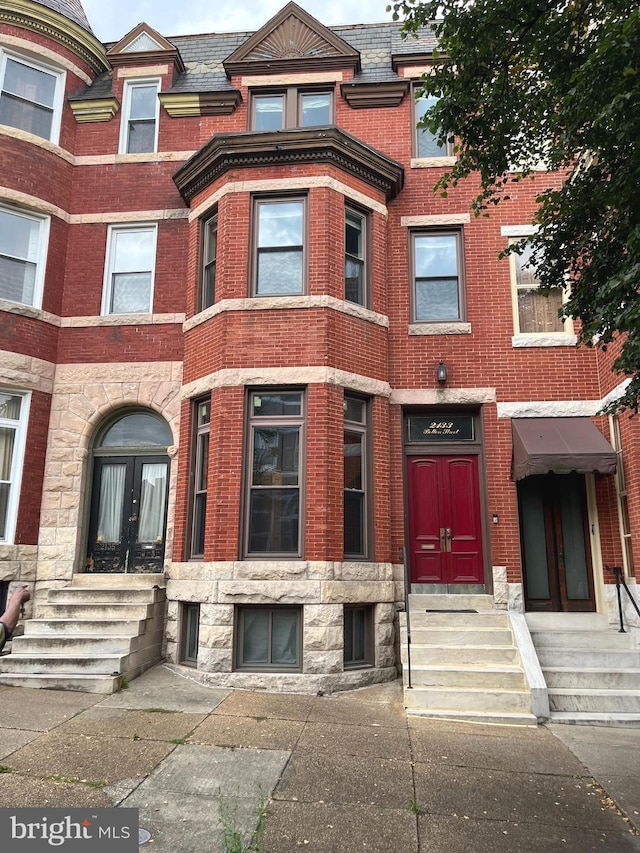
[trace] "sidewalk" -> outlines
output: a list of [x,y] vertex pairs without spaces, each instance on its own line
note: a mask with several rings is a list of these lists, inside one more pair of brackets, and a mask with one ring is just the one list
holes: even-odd
[[140,808],[140,826],[151,832],[151,840],[139,849],[161,853],[226,853],[221,820],[250,838],[264,801],[266,812],[263,853],[350,853],[355,850],[370,853],[545,853],[560,851],[622,853],[640,850],[640,729],[602,729],[568,726],[532,728],[484,726],[405,717],[399,682],[331,697],[271,694],[206,688],[161,665],[131,683],[129,689],[108,698],[87,694],[0,687],[0,806],[120,806]]

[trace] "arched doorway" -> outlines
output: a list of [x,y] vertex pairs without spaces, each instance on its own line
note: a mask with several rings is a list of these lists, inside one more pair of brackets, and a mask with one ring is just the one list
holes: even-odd
[[93,477],[86,565],[88,571],[103,573],[149,573],[162,572],[165,548],[169,461],[166,451],[172,440],[170,428],[162,418],[148,411],[130,411],[109,420],[97,433],[93,454]]

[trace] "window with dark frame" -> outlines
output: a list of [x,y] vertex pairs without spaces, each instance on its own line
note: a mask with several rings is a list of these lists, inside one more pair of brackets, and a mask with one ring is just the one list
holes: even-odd
[[348,207],[345,210],[345,300],[364,306],[367,298],[366,263],[367,241],[367,215],[359,211]]
[[208,469],[210,431],[211,397],[194,402],[194,432],[192,466],[193,485],[191,533],[189,554],[190,558],[203,557],[204,553],[206,519]]
[[253,295],[258,296],[281,296],[301,294],[305,291],[305,264],[306,199],[302,198],[286,197],[282,198],[254,198],[254,247]]
[[452,147],[450,143],[438,145],[438,136],[425,127],[419,127],[418,124],[429,109],[437,103],[438,98],[433,96],[424,96],[416,97],[419,87],[415,87],[413,91],[414,96],[413,107],[414,126],[413,141],[413,149],[415,158],[440,158],[452,156]]
[[462,230],[449,231],[431,230],[411,233],[413,282],[414,318],[416,322],[450,322],[464,319],[462,261]]
[[288,87],[284,89],[252,93],[250,117],[251,123],[250,130],[267,131],[328,125],[333,123],[333,91],[300,89],[296,87]]
[[181,638],[179,658],[181,663],[192,666],[196,666],[198,653],[199,639],[199,629],[200,607],[199,603],[184,602],[181,605]]
[[344,404],[344,438],[343,442],[344,500],[344,557],[366,559],[368,554],[368,502],[367,498],[368,486],[368,405],[364,399],[345,395]]
[[345,669],[370,667],[374,666],[373,617],[373,605],[344,605],[344,653],[343,660]]
[[217,212],[204,221],[202,227],[202,277],[198,310],[204,310],[215,303],[215,291],[217,247],[218,217]]
[[302,391],[252,391],[249,396],[249,430],[246,538],[245,553],[249,555],[300,555],[301,502],[301,463],[304,421],[304,395]]
[[235,669],[240,670],[261,671],[265,670],[278,671],[302,671],[302,608],[298,606],[262,606],[238,606],[236,610]]

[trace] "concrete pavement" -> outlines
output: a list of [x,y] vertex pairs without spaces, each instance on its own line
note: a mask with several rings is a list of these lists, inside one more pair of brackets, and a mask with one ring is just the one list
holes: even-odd
[[140,849],[165,853],[226,853],[236,832],[248,842],[264,811],[264,833],[259,849],[265,853],[344,853],[361,850],[370,853],[500,853],[561,851],[623,853],[640,850],[640,730],[562,726],[532,728],[453,723],[405,717],[399,682],[327,697],[210,689],[161,665],[132,682],[128,689],[110,697],[0,686],[0,806],[123,806],[140,808],[140,823],[152,836]]

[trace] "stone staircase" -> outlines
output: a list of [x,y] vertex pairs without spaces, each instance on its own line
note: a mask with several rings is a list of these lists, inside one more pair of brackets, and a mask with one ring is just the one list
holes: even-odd
[[537,725],[537,718],[532,712],[532,698],[507,612],[494,610],[492,597],[487,595],[441,595],[410,594],[409,599],[411,638],[411,668],[412,688],[407,687],[406,614],[401,613],[401,651],[403,670],[405,706],[409,714],[450,719],[509,724]]
[[640,650],[636,633],[619,633],[616,628],[609,625],[606,614],[586,613],[528,613],[526,618],[548,688],[551,721],[601,725],[612,724],[616,725],[625,724],[640,726]]
[[166,599],[163,574],[131,575],[82,574],[74,576],[71,586],[49,590],[47,603],[37,606],[37,618],[26,620],[24,634],[13,638],[10,655],[0,656],[0,684],[16,686],[72,690],[94,693],[112,693],[120,690],[124,678],[131,680],[160,660],[161,653]]

